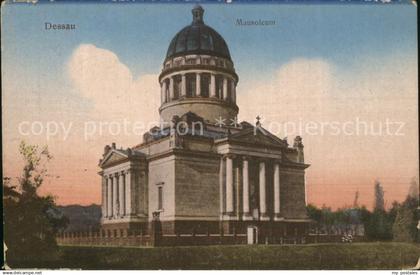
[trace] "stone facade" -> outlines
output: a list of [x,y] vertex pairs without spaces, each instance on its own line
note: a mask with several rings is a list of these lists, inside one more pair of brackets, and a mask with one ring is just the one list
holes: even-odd
[[[245,122],[229,124],[237,117],[239,109],[236,103],[236,87],[238,80],[226,43],[218,33],[204,24],[203,17],[204,10],[200,6],[193,8],[193,23],[175,36],[170,45],[159,80],[161,87],[161,106],[159,110],[164,124],[145,133],[141,144],[125,149],[117,149],[115,144],[106,146],[100,163],[102,182],[102,230],[96,236],[106,236],[114,245],[119,237],[124,239],[121,244],[133,238],[133,244],[146,245],[178,245],[195,243],[189,237],[201,244],[222,243],[284,243],[293,238],[294,243],[303,241],[308,232],[309,221],[306,214],[305,201],[305,169],[310,166],[304,163],[303,145],[301,137],[296,137],[292,146],[267,131],[258,121],[255,125]],[[222,119],[226,124],[215,124]]]

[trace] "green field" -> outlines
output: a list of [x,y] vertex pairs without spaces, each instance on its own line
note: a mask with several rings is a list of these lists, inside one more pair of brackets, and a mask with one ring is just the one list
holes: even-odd
[[[415,266],[420,255],[420,244],[383,242],[381,243],[326,244],[300,245],[263,245],[247,246],[243,245],[231,246],[168,247],[150,248],[77,247],[73,246],[60,246],[60,260],[47,263],[31,263],[37,267],[54,268],[99,269],[405,269]],[[28,264],[9,262],[10,267],[29,267]]]

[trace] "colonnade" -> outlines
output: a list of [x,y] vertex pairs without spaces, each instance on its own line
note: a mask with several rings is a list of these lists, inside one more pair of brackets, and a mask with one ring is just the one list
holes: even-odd
[[207,72],[195,72],[193,73],[183,73],[169,76],[161,80],[161,104],[166,103],[179,98],[190,97],[205,97],[216,98],[230,102],[236,103],[236,89],[235,80],[225,75],[209,73]]
[[132,197],[132,184],[134,184],[133,174],[131,170],[125,170],[120,172],[112,173],[107,175],[103,175],[102,180],[102,211],[104,218],[120,218],[134,214],[135,210],[133,206]]
[[[222,215],[232,216],[241,212],[244,220],[248,219],[252,219],[250,205],[250,187],[249,158],[245,156],[241,157],[228,154],[221,159],[220,171],[221,201],[220,212],[221,210]],[[274,162],[273,171],[273,182],[267,182],[266,175],[266,167],[268,159],[256,159],[259,173],[258,172],[259,214],[259,220],[269,220],[269,214],[267,211],[267,184],[273,184],[274,200],[274,218],[280,217],[280,166],[279,162]],[[240,165],[242,168],[241,182],[242,198],[242,209],[238,209],[239,202],[234,206],[235,201],[234,197],[236,194],[236,201],[239,199],[238,188],[235,188],[234,177],[234,170],[233,159],[236,158],[243,163]]]

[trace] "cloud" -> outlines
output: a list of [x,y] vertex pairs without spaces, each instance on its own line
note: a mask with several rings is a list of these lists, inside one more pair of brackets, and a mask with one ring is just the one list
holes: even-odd
[[[417,154],[418,150],[417,85],[417,67],[413,58],[406,56],[391,55],[379,58],[360,58],[351,66],[344,67],[322,59],[301,58],[295,59],[281,66],[271,74],[248,85],[247,90],[238,89],[238,104],[240,108],[240,119],[254,121],[257,114],[263,117],[263,125],[281,137],[288,136],[290,141],[297,134],[303,135],[305,149],[305,160],[312,165],[307,171],[307,176],[310,202],[323,202],[332,205],[343,205],[344,201],[340,198],[329,194],[327,190],[333,190],[334,184],[349,194],[354,194],[355,190],[360,190],[365,198],[371,198],[373,180],[378,177],[385,183],[387,191],[395,199],[403,199],[404,194],[398,191],[402,184],[408,184],[410,178],[418,172]],[[338,122],[341,126],[348,121],[354,122],[357,118],[370,124],[377,130],[379,123],[385,123],[386,119],[404,123],[402,136],[382,134],[383,135],[347,135],[342,132],[334,136],[331,131],[319,132],[312,134],[307,131],[300,132],[299,125],[307,126],[310,122],[321,123]],[[297,128],[284,128],[285,123],[293,123]],[[322,194],[314,192],[317,186],[323,186]],[[349,195],[347,203],[351,203],[353,196]],[[269,127],[279,124],[283,127]]]
[[250,84],[246,91],[239,89],[238,94],[238,102],[241,119],[254,121],[257,114],[262,116],[267,123],[275,121],[280,123],[306,121],[338,121],[342,122],[353,120],[357,117],[373,121],[381,121],[387,118],[402,120],[409,122],[416,118],[417,84],[417,67],[411,58],[396,55],[380,59],[371,58],[361,61],[350,67],[341,67],[322,59],[297,58],[279,67],[272,75]]
[[262,115],[266,121],[275,121],[284,122],[301,118],[326,116],[326,111],[330,109],[328,106],[331,88],[333,84],[333,68],[331,64],[321,59],[310,59],[298,58],[280,67],[274,74],[274,76],[270,82],[255,83],[243,97],[239,91],[240,117],[253,121],[256,114]]
[[[160,92],[157,74],[145,74],[134,77],[129,68],[119,60],[118,56],[110,50],[99,48],[91,44],[82,44],[75,49],[65,65],[71,88],[67,90],[65,85],[54,87],[63,89],[63,95],[42,96],[46,88],[42,86],[24,90],[25,93],[18,93],[14,90],[22,91],[22,84],[8,88],[8,100],[17,106],[9,115],[13,124],[8,126],[6,159],[5,174],[17,177],[23,164],[17,151],[19,141],[23,139],[33,144],[47,144],[54,158],[48,168],[49,174],[55,176],[47,178],[41,192],[52,193],[58,196],[58,203],[64,204],[71,203],[77,203],[88,204],[100,201],[100,178],[97,174],[98,169],[97,165],[106,144],[116,142],[118,147],[134,146],[142,142],[142,133],[124,132],[115,135],[111,133],[111,127],[106,124],[115,122],[121,126],[123,118],[133,123],[138,122],[145,124],[144,133],[149,122],[158,121],[158,108],[160,104]],[[18,122],[27,121],[41,121],[45,126],[48,121],[63,123],[68,127],[72,126],[68,139],[64,140],[64,136],[62,132],[48,140],[44,134],[40,135],[22,136],[17,132]],[[85,126],[86,122],[93,122],[97,128],[95,134],[85,139]],[[89,192],[80,192],[80,190],[89,190]]]
[[91,44],[81,44],[73,53],[68,63],[67,67],[69,76],[76,90],[84,97],[92,101],[94,108],[91,112],[96,119],[105,120],[119,120],[124,118],[134,121],[139,121],[145,123],[152,121],[158,121],[158,112],[160,93],[158,81],[158,76],[153,74],[147,74],[134,78],[131,72],[127,66],[121,62],[116,54],[109,50],[99,48]]

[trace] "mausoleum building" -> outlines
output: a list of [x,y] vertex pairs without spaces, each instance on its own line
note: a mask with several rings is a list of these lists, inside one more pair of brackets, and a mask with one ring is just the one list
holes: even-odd
[[304,162],[304,148],[301,137],[296,137],[291,145],[284,139],[279,138],[265,129],[258,119],[256,123],[236,122],[239,109],[236,103],[237,94],[236,87],[239,80],[227,43],[219,33],[204,23],[204,10],[199,5],[192,9],[193,22],[177,33],[170,42],[159,78],[161,101],[159,112],[163,123],[153,128],[144,135],[141,143],[130,148],[122,149],[113,144],[105,146],[104,152],[99,164],[102,181],[102,212],[101,227],[105,234],[128,235],[157,235],[178,240],[172,243],[180,244],[189,236],[208,236],[206,243],[213,243],[211,236],[236,239],[235,243],[283,243],[290,239],[303,243],[308,230],[308,222],[305,200],[305,169],[310,166]]

